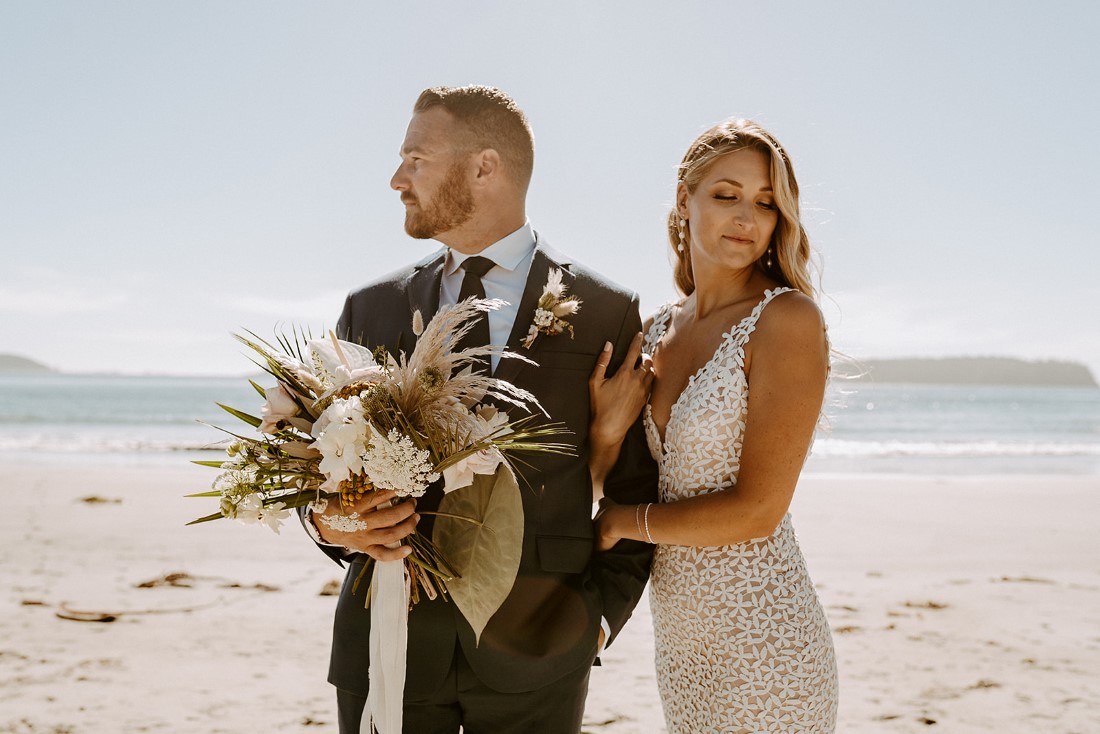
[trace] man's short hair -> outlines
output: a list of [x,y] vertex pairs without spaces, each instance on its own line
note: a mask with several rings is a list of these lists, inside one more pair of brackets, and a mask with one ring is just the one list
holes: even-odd
[[469,85],[461,87],[438,86],[423,90],[414,106],[414,114],[436,107],[442,107],[460,123],[466,132],[455,144],[462,151],[478,151],[491,148],[498,152],[508,172],[525,192],[532,176],[534,157],[533,135],[526,116],[511,97],[498,88],[479,85]]

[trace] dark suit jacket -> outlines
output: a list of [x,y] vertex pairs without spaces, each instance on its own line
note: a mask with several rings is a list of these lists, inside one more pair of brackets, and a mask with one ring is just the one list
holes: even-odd
[[[550,249],[537,235],[536,251],[508,346],[538,362],[539,367],[504,358],[494,374],[534,393],[553,421],[563,421],[574,434],[563,439],[577,446],[577,457],[536,454],[522,455],[532,466],[517,465],[525,514],[524,542],[518,576],[508,598],[489,622],[478,645],[470,627],[452,602],[422,600],[410,610],[406,699],[425,699],[441,685],[452,661],[455,644],[460,644],[473,670],[488,686],[503,692],[534,691],[594,660],[601,617],[608,619],[612,641],[637,604],[648,576],[653,546],[626,540],[607,553],[594,553],[594,532],[591,520],[591,482],[587,467],[589,408],[588,379],[606,340],[614,342],[612,369],[617,367],[641,325],[637,297]],[[411,325],[413,311],[419,309],[426,320],[437,311],[445,252],[439,252],[410,268],[389,275],[348,295],[338,326],[340,337],[369,346],[411,353],[416,341]],[[336,687],[366,696],[368,684],[369,610],[364,609],[365,578],[354,596],[351,587],[366,557],[355,555],[337,605],[329,680]],[[657,501],[657,473],[639,421],[629,433],[620,460],[604,488],[607,496],[624,503]],[[562,268],[568,292],[583,301],[579,313],[570,318],[576,337],[540,335],[529,351],[521,347],[550,268]],[[435,487],[418,501],[418,510],[434,510],[442,495]],[[431,516],[422,517],[420,530],[430,536]],[[343,560],[335,551],[322,546],[337,561]],[[511,407],[512,420],[521,416]]]

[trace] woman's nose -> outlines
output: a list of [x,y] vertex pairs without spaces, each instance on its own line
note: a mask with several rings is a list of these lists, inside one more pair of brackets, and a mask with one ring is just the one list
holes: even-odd
[[752,218],[750,206],[743,202],[739,202],[736,206],[734,206],[731,213],[735,222],[744,225],[751,223]]

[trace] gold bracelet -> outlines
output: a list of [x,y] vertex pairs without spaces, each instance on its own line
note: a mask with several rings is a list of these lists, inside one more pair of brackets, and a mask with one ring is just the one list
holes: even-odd
[[636,505],[636,527],[639,537],[643,537],[643,534],[641,524],[641,511],[642,505]]
[[648,518],[649,511],[653,503],[647,503],[644,514],[644,523],[645,537],[648,543],[655,544],[650,533]]

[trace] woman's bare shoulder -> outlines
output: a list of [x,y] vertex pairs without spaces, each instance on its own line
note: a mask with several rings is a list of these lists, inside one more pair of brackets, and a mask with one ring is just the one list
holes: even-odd
[[757,347],[762,346],[761,342],[767,345],[787,345],[823,343],[827,327],[822,313],[816,302],[810,297],[798,291],[779,294],[764,308],[757,322],[757,328],[753,335]]

